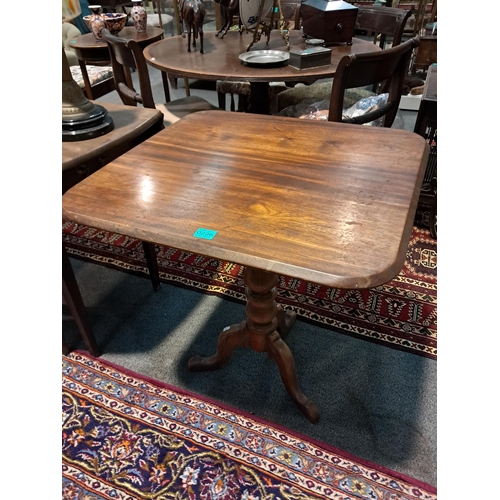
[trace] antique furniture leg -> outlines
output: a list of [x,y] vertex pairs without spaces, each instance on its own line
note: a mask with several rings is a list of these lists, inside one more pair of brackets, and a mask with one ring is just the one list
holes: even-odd
[[85,61],[81,60],[79,60],[79,65],[81,70],[82,76],[84,82],[85,88],[87,95],[87,99],[92,100],[94,99],[92,92],[91,84],[89,79]]
[[259,41],[262,35],[267,35],[267,40],[266,44],[269,42],[270,34],[272,27],[267,25],[263,20],[262,14],[265,0],[260,0],[258,17],[256,26],[253,30],[253,38],[251,43],[247,46],[246,51],[248,52],[253,45]]
[[242,323],[226,327],[219,336],[216,355],[208,357],[194,356],[189,360],[188,367],[190,371],[215,370],[228,361],[236,347],[249,347],[258,352],[266,352],[275,361],[278,366],[282,380],[289,394],[306,417],[313,423],[319,419],[319,412],[314,403],[307,398],[300,388],[298,383],[293,355],[278,333],[278,328],[285,336],[291,328],[295,319],[295,313],[287,312],[277,305],[275,299],[277,292],[276,285],[278,278],[278,274],[249,267],[245,267],[245,277],[247,302],[246,309],[247,320]]
[[263,20],[263,9],[265,0],[260,1],[257,24],[253,31],[253,40],[247,47],[246,51],[249,51],[251,47],[261,39],[262,35],[266,35],[266,45],[269,43],[270,37],[274,22],[274,14],[278,8],[279,16],[279,24],[280,34],[283,40],[285,41],[287,49],[289,49],[289,34],[287,29],[284,29],[287,25],[283,15],[280,0],[274,0],[269,24]]
[[161,71],[162,80],[164,89],[165,98],[165,102],[167,103],[171,100],[169,88],[169,80],[167,72]]
[[277,307],[277,312],[276,316],[277,320],[277,330],[283,340],[287,335],[291,329],[295,321],[296,317],[296,313],[292,311],[285,311],[279,304]]
[[147,264],[154,291],[158,291],[161,285],[159,277],[159,272],[157,258],[154,244],[142,240],[142,244],[144,251]]
[[[285,41],[287,50],[289,50],[290,46],[289,41],[289,36],[288,25],[284,17],[281,5],[281,0],[277,0],[278,9],[279,13],[279,23],[280,35],[284,41]],[[273,10],[273,14],[274,14],[276,6],[276,0],[274,2]]]
[[[68,255],[63,244],[62,253],[62,282],[63,296],[68,306],[84,342],[89,352],[94,356],[99,356],[99,350],[84,305]],[[63,351],[66,355],[70,350],[63,340]]]
[[266,82],[251,82],[250,95],[248,101],[248,112],[258,114],[263,114],[268,115],[269,113],[270,100],[269,95],[269,84]]

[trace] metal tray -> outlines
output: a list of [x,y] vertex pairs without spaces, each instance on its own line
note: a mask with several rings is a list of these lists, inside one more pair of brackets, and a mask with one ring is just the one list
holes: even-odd
[[243,65],[259,67],[280,66],[288,62],[290,55],[288,52],[276,50],[258,50],[256,51],[251,51],[240,54],[239,57]]

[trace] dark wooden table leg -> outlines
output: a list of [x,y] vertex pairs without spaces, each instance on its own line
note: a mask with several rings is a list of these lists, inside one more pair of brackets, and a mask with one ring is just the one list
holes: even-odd
[[278,274],[249,267],[245,267],[245,277],[247,302],[246,309],[247,320],[240,324],[227,327],[219,336],[216,355],[208,357],[195,356],[189,360],[188,367],[191,371],[213,370],[220,367],[229,360],[235,348],[239,346],[249,347],[258,352],[266,352],[275,361],[278,366],[282,380],[289,394],[299,408],[312,423],[317,422],[320,413],[314,403],[307,398],[300,388],[298,383],[293,355],[280,336],[279,329],[285,336],[295,321],[295,312],[286,312],[276,303],[275,299],[277,292],[276,285],[278,278]]
[[289,348],[281,338],[278,332],[276,331],[267,336],[267,351],[270,357],[275,361],[278,366],[282,380],[289,394],[302,412],[306,416],[310,422],[314,423],[318,421],[320,414],[316,406],[302,391],[299,386],[293,356]]
[[215,370],[227,362],[230,358],[233,352],[236,347],[248,347],[248,340],[249,332],[246,326],[246,322],[244,320],[242,323],[229,326],[224,329],[219,336],[216,354],[209,357],[193,356],[188,363],[188,367],[190,371],[198,371]]
[[166,101],[164,102],[169,103],[171,99],[170,95],[169,86],[169,80],[167,72],[161,71],[161,73],[163,85],[165,97]]
[[87,99],[92,100],[94,99],[92,92],[91,84],[89,78],[87,70],[85,61],[81,60],[79,60],[79,64],[81,71],[84,84],[87,95],[86,94]]
[[250,95],[248,101],[248,112],[256,114],[261,114],[268,115],[269,113],[270,102],[269,93],[269,84],[266,82],[251,82]]
[[154,291],[156,291],[160,289],[161,284],[159,276],[159,271],[156,253],[155,246],[153,243],[142,241],[142,245],[143,247],[148,268]]
[[[69,258],[63,244],[62,253],[62,284],[63,296],[86,346],[89,352],[94,356],[99,356],[99,350],[86,311]],[[63,342],[63,351],[66,345]],[[67,345],[65,349],[69,349]]]

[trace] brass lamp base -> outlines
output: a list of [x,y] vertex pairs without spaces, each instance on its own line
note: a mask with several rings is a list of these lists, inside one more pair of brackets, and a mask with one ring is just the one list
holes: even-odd
[[99,105],[93,104],[91,110],[85,113],[80,113],[76,115],[62,118],[62,142],[90,139],[105,134],[114,129],[114,124],[112,118],[108,114],[106,109]]
[[63,48],[62,75],[62,142],[86,140],[103,135],[114,129],[114,124],[112,119],[105,108],[89,101],[84,95],[82,90],[73,79],[71,73],[64,49]]

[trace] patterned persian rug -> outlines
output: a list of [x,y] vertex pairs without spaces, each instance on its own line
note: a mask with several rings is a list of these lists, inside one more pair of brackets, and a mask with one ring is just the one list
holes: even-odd
[[[398,277],[384,285],[364,290],[341,290],[284,276],[279,276],[277,301],[286,309],[294,310],[300,319],[350,335],[431,358],[437,359],[437,243],[426,229],[414,227],[406,254],[406,262]],[[243,266],[210,258],[169,247],[156,245],[161,281],[228,298],[241,302],[246,300],[244,293]],[[143,276],[148,273],[141,242],[133,238],[87,227],[63,220],[63,240],[70,256],[96,262]]]
[[427,500],[436,499],[436,488],[376,465],[367,463],[346,453],[238,411],[141,376],[83,353],[76,351],[62,358],[62,447],[63,453],[62,498],[66,500],[130,499],[275,500],[302,500],[311,499],[366,500],[370,499]]

